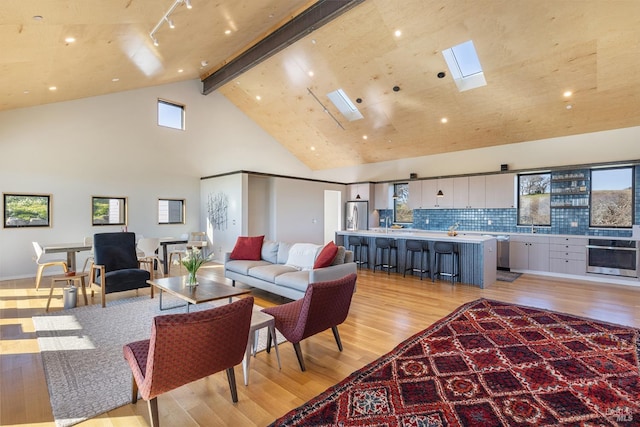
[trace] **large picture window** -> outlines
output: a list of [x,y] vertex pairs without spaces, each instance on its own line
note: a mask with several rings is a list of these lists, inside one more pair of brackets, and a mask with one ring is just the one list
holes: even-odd
[[115,197],[93,196],[92,199],[92,225],[96,226],[107,225],[126,225],[127,219],[127,199],[124,197]]
[[159,199],[158,204],[158,224],[184,224],[185,202],[183,199]]
[[398,184],[394,184],[394,223],[413,223],[413,212],[410,208],[408,204],[409,189],[407,183],[402,183]]
[[590,227],[596,227],[621,228],[631,228],[633,221],[633,167],[626,167],[624,168],[600,169],[595,169],[591,171],[591,192],[590,215]]
[[23,194],[13,194],[3,193],[4,228],[32,227],[47,227],[51,226],[51,195]]
[[550,225],[551,221],[550,188],[551,173],[539,173],[535,174],[518,175],[518,225]]

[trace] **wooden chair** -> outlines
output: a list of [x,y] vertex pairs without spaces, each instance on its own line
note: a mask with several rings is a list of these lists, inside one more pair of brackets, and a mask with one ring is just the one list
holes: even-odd
[[33,258],[37,265],[36,280],[36,290],[38,290],[40,285],[41,279],[45,268],[57,266],[62,268],[64,272],[68,272],[68,267],[66,261],[62,260],[53,260],[43,261],[42,258],[44,252],[41,246],[38,242],[32,242],[36,256]]
[[[177,258],[178,264],[180,269],[182,269],[181,261],[183,256],[186,256],[187,249],[186,244],[175,245],[168,253],[168,267],[169,273],[173,264],[174,258]],[[183,234],[179,237],[182,239],[188,240],[190,234]]]
[[[331,327],[339,350],[343,349],[337,326],[345,321],[348,313],[357,278],[357,274],[351,274],[335,281],[323,282],[309,284],[303,298],[286,304],[263,309],[262,311],[273,316],[275,320],[275,326],[289,342],[293,344],[300,367],[302,371],[306,370],[300,345],[302,340],[325,330]],[[267,353],[271,350],[271,334],[267,340]]]
[[[147,281],[153,278],[153,268],[150,272],[141,268],[136,253],[135,234],[127,232],[117,232],[113,233],[99,233],[94,235],[94,251],[95,263],[90,267],[89,282],[91,289],[91,296],[94,297],[94,291],[96,287],[100,289],[102,307],[106,307],[106,294],[143,288],[150,286]],[[151,287],[151,299],[154,295],[154,288]]]
[[196,312],[156,316],[153,321],[150,339],[131,343],[124,346],[124,357],[132,371],[132,403],[137,403],[138,390],[142,398],[148,402],[151,425],[155,427],[159,426],[159,420],[157,396],[191,382],[211,375],[222,370],[226,370],[233,403],[238,401],[234,367],[242,362],[247,344],[254,300],[252,296],[229,304],[207,310]]

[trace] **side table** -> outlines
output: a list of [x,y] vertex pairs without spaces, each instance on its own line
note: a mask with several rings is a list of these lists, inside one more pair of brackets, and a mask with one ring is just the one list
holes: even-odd
[[251,356],[255,357],[259,334],[259,330],[263,328],[267,328],[267,334],[271,334],[274,344],[279,369],[281,369],[281,365],[278,346],[275,329],[275,318],[272,316],[254,308],[252,315],[248,341],[245,356],[243,360],[243,367],[244,381],[245,385],[248,385],[249,379],[249,368]]
[[61,275],[52,276],[51,280],[51,284],[50,291],[45,311],[48,312],[54,288],[57,282],[64,282],[68,285],[78,283],[79,287],[81,288],[84,299],[85,305],[88,305],[88,300],[87,300],[85,279],[89,273],[85,272],[81,272],[74,275],[68,276],[63,274]]

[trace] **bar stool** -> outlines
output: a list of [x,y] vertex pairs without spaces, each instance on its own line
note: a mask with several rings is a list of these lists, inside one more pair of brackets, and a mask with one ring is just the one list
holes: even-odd
[[[366,238],[357,236],[349,236],[348,239],[349,250],[353,251],[354,255],[354,260],[356,264],[360,270],[365,263],[368,269],[369,266],[368,257],[369,254],[368,249],[368,241]],[[364,248],[364,254],[362,253]]]
[[[437,276],[450,276],[452,285],[454,283],[456,277],[460,278],[460,263],[458,245],[452,242],[434,242],[434,249],[435,256],[434,265],[434,270],[432,276],[432,281],[435,281]],[[442,258],[445,256],[450,256],[451,262],[445,263],[445,266],[449,266],[452,268],[447,272],[442,272]]]
[[[381,269],[379,270],[386,269],[388,274],[390,274],[390,270],[394,268],[397,272],[397,248],[395,239],[378,237],[375,239],[376,251],[376,255],[374,269],[374,273],[377,266]],[[390,262],[393,255],[393,264]],[[386,263],[384,262],[386,257]]]
[[[406,277],[406,272],[408,271],[420,273],[420,278],[422,281],[424,273],[431,273],[430,268],[430,253],[427,241],[417,240],[407,240],[406,243],[405,267],[403,273],[403,277]],[[414,259],[416,254],[419,254],[420,260],[419,268],[414,266]],[[425,264],[425,254],[426,256],[426,267]]]

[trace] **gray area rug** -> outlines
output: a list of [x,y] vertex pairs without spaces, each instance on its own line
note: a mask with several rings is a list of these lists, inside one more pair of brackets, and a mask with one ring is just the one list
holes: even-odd
[[[126,343],[150,338],[152,318],[157,315],[185,312],[184,307],[160,312],[158,298],[144,296],[109,302],[105,310],[99,305],[83,306],[32,317],[43,361],[55,424],[60,427],[70,426],[129,403],[131,398],[131,371],[124,359],[122,347]],[[259,331],[258,352],[266,347],[266,328]],[[214,307],[216,302],[191,306],[190,311],[198,311]],[[169,306],[180,301],[165,293],[163,297],[163,306]],[[278,334],[278,342],[283,342],[284,338]],[[237,384],[242,384],[241,373]]]
[[496,280],[501,281],[508,282],[512,282],[514,281],[522,275],[522,273],[511,272],[502,270],[497,270],[496,276]]

